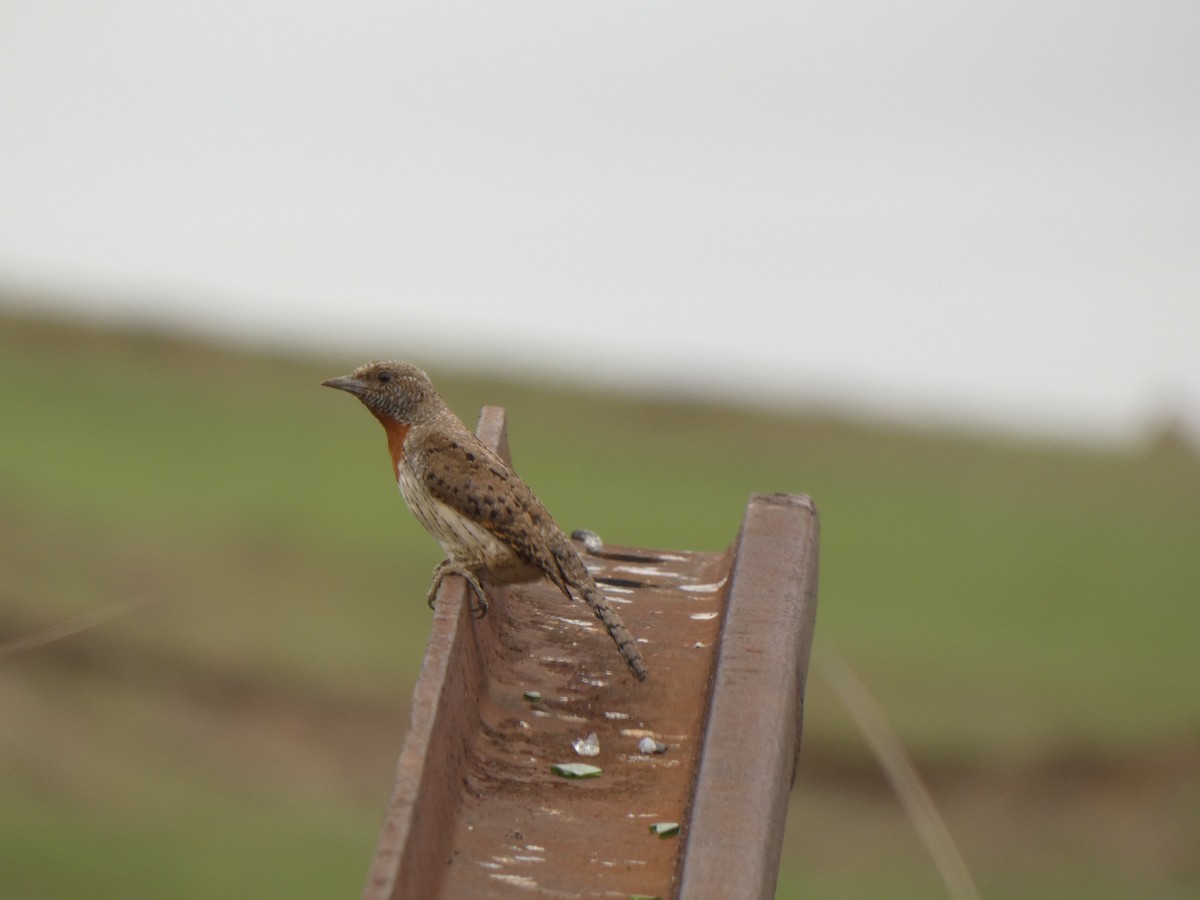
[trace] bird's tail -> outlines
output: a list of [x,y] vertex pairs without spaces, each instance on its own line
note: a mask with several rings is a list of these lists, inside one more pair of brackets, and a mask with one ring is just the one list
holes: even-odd
[[630,670],[641,681],[648,676],[637,643],[618,614],[609,603],[587,569],[575,548],[564,540],[564,546],[556,554],[559,570],[567,586],[574,588],[604,626]]

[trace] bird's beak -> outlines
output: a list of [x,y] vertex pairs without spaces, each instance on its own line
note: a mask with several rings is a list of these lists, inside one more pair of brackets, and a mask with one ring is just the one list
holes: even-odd
[[363,382],[351,376],[343,376],[324,381],[321,385],[349,392],[357,396],[363,396],[369,387]]

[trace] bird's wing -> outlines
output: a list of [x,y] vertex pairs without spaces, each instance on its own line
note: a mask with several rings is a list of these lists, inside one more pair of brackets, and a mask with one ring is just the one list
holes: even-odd
[[520,560],[545,572],[569,598],[562,572],[554,551],[566,539],[548,511],[531,490],[508,465],[474,436],[467,432],[461,435],[435,434],[427,439],[424,449],[424,464],[419,475],[432,496],[452,509],[476,521],[511,547]]

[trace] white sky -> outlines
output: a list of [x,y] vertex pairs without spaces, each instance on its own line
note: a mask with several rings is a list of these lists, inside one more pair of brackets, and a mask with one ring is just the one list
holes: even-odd
[[134,0],[6,0],[0,4],[0,284],[67,290],[89,315],[150,318],[238,336],[345,349],[348,363],[373,354],[430,363],[449,357],[635,386],[843,402],[872,411],[1028,428],[1073,436],[1128,436],[1169,406],[1200,426],[1200,3],[1157,0],[773,4],[508,2],[426,4],[249,0],[181,4]]

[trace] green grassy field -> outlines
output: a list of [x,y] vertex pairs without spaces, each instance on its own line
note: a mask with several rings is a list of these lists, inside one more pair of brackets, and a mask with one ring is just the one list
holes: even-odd
[[[4,316],[0,324],[0,644],[116,602],[136,608],[92,630],[0,659],[0,896],[27,898],[343,897],[359,894],[388,792],[430,615],[421,600],[439,550],[405,511],[389,475],[382,433],[358,405],[318,384],[361,361],[257,353]],[[752,491],[809,492],[822,514],[821,587],[815,652],[835,644],[877,696],[926,775],[985,897],[1195,897],[1200,891],[1200,461],[1169,444],[1126,453],[1069,449],[693,404],[651,402],[457,375],[423,361],[468,422],[485,402],[507,407],[514,462],[566,528],[590,527],[614,543],[715,551],[731,542]],[[929,898],[944,893],[923,848],[818,669],[811,675],[804,748],[788,829],[779,897]]]

